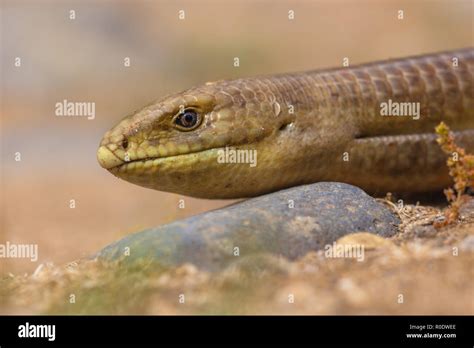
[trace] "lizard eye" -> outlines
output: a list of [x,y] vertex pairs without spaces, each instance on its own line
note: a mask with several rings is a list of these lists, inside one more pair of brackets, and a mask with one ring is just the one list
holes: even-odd
[[188,131],[186,130],[191,130],[196,128],[200,124],[201,120],[201,118],[197,112],[195,110],[191,109],[185,109],[184,111],[180,113],[174,118],[174,122],[178,127],[178,129]]

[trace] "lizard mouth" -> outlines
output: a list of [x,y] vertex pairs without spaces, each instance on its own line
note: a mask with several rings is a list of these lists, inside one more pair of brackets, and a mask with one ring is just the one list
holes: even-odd
[[145,164],[154,162],[157,164],[164,161],[174,161],[178,159],[183,158],[186,156],[196,156],[196,154],[205,153],[211,151],[215,151],[221,149],[220,147],[201,150],[180,154],[173,155],[164,157],[146,157],[133,159],[126,161],[118,156],[111,150],[105,145],[99,147],[97,154],[97,159],[100,165],[105,169],[116,172],[119,171],[123,171],[128,168],[135,166],[140,165],[140,163]]
[[121,162],[106,169],[117,175],[131,173],[136,171],[139,172],[146,172],[149,170],[154,172],[161,167],[168,166],[175,164],[189,163],[190,167],[194,163],[207,159],[216,157],[218,151],[224,149],[222,146],[217,148],[213,148],[192,152],[164,157],[148,157],[135,159],[128,161],[121,160]]

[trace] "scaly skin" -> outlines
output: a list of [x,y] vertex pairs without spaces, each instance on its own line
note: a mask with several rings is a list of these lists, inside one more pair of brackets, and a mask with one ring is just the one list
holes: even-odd
[[[440,190],[451,183],[444,164],[446,157],[435,142],[434,127],[442,120],[454,131],[458,142],[470,152],[474,152],[474,48],[456,51],[380,62],[352,67],[212,82],[164,98],[127,117],[105,134],[98,151],[98,159],[101,165],[115,175],[135,184],[159,190],[206,198],[236,198],[254,196],[292,186],[319,181],[341,181],[356,185],[371,193],[380,194],[387,192],[424,192]],[[420,102],[420,118],[381,116],[380,104],[390,99],[394,102]],[[241,163],[218,163],[218,154],[226,146],[257,151],[257,166]],[[181,109],[195,109],[203,121],[194,130],[186,131],[176,125],[174,119]],[[458,60],[458,66],[452,65],[455,56]]]

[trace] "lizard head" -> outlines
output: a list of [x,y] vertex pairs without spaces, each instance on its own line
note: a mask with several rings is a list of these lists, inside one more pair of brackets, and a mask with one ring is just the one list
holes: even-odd
[[[273,136],[283,123],[288,122],[275,98],[252,85],[252,80],[234,80],[231,84],[227,81],[213,82],[165,97],[126,117],[104,135],[97,153],[98,160],[101,166],[120,178],[138,185],[159,190],[200,197],[219,198],[232,198],[253,195],[258,176],[262,174],[257,167],[264,164],[258,162],[268,149],[260,144]],[[241,158],[232,157],[232,151],[251,151],[237,155],[256,163],[239,163]]]

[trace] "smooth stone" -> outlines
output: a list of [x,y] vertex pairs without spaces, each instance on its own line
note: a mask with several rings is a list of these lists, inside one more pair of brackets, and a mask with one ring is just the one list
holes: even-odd
[[[384,237],[389,237],[396,233],[400,219],[386,207],[357,187],[343,183],[331,182],[321,182],[313,184],[294,187],[254,198],[216,210],[211,211],[161,226],[132,234],[106,247],[94,256],[101,260],[116,260],[121,259],[125,262],[148,258],[164,266],[174,266],[186,263],[190,263],[202,269],[212,271],[223,269],[233,261],[249,255],[267,253],[293,260],[303,256],[310,251],[320,250],[345,235],[356,232],[368,232]],[[124,255],[128,246],[130,255]],[[290,208],[292,201],[295,207]]]

